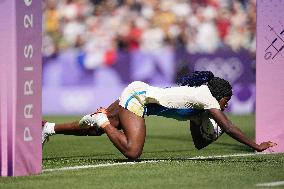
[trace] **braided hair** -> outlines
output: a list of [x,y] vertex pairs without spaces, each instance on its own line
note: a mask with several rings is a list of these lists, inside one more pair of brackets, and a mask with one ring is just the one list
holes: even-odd
[[218,77],[215,77],[208,81],[207,85],[212,95],[216,98],[218,102],[224,97],[231,97],[232,95],[232,87],[229,82],[223,79]]
[[213,97],[215,97],[218,102],[224,97],[231,97],[232,95],[232,87],[229,82],[224,79],[218,77],[214,77],[214,74],[210,71],[194,71],[191,75],[185,76],[178,79],[177,84],[181,86],[186,86],[195,87],[203,85],[207,85]]

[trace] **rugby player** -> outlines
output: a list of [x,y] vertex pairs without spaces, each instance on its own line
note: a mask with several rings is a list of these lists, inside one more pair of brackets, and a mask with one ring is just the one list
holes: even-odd
[[123,91],[119,98],[107,108],[100,108],[94,113],[86,115],[78,122],[58,124],[46,122],[43,123],[42,140],[43,145],[47,141],[49,137],[55,134],[66,134],[92,136],[99,136],[105,133],[113,144],[126,158],[135,160],[141,156],[145,140],[146,132],[146,127],[144,117],[152,115],[160,116],[182,120],[190,120],[190,128],[194,144],[197,149],[202,149],[214,141],[224,132],[233,138],[259,152],[263,151],[276,145],[276,143],[269,141],[257,144],[246,136],[239,128],[235,126],[223,112],[227,107],[232,95],[232,88],[229,82],[219,77],[214,77],[213,73],[208,71],[197,71],[189,76],[181,78],[179,82],[179,86],[175,86],[167,88],[162,88],[151,86],[143,82],[137,81],[130,83]]

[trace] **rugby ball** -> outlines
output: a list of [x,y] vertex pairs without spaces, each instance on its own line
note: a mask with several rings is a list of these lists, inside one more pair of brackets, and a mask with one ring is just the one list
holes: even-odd
[[218,139],[223,133],[224,132],[218,125],[214,119],[213,119],[208,111],[206,111],[201,114],[201,120],[200,131],[203,138],[209,141],[214,141]]

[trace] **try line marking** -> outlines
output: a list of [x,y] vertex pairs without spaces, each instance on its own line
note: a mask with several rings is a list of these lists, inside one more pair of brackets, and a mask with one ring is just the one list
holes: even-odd
[[107,167],[125,165],[132,165],[137,164],[154,163],[171,161],[193,160],[206,160],[218,158],[240,157],[251,156],[259,155],[263,155],[266,153],[243,153],[241,154],[231,154],[225,155],[207,156],[198,156],[186,158],[169,159],[147,160],[143,160],[135,162],[124,162],[110,163],[91,165],[76,166],[70,167],[66,167],[50,169],[44,169],[43,172],[66,171],[67,170],[77,170],[81,169],[96,168]]
[[271,185],[271,187],[275,186],[279,186],[284,185],[284,181],[276,181],[276,182],[262,183],[256,184],[256,186],[263,187],[270,187]]

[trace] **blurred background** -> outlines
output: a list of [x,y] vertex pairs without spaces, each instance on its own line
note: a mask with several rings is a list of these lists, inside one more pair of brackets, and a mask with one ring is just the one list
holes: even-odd
[[229,112],[235,114],[250,114],[255,112],[255,67],[256,37],[255,33],[256,23],[256,0],[250,0],[117,0],[43,0],[43,115],[79,115],[95,111],[99,106],[106,107],[120,96],[121,91],[132,81],[139,80],[156,86],[165,87],[176,85],[177,78],[187,74],[194,70],[210,70],[217,76],[224,78],[230,81],[233,86],[234,95],[229,104]]

